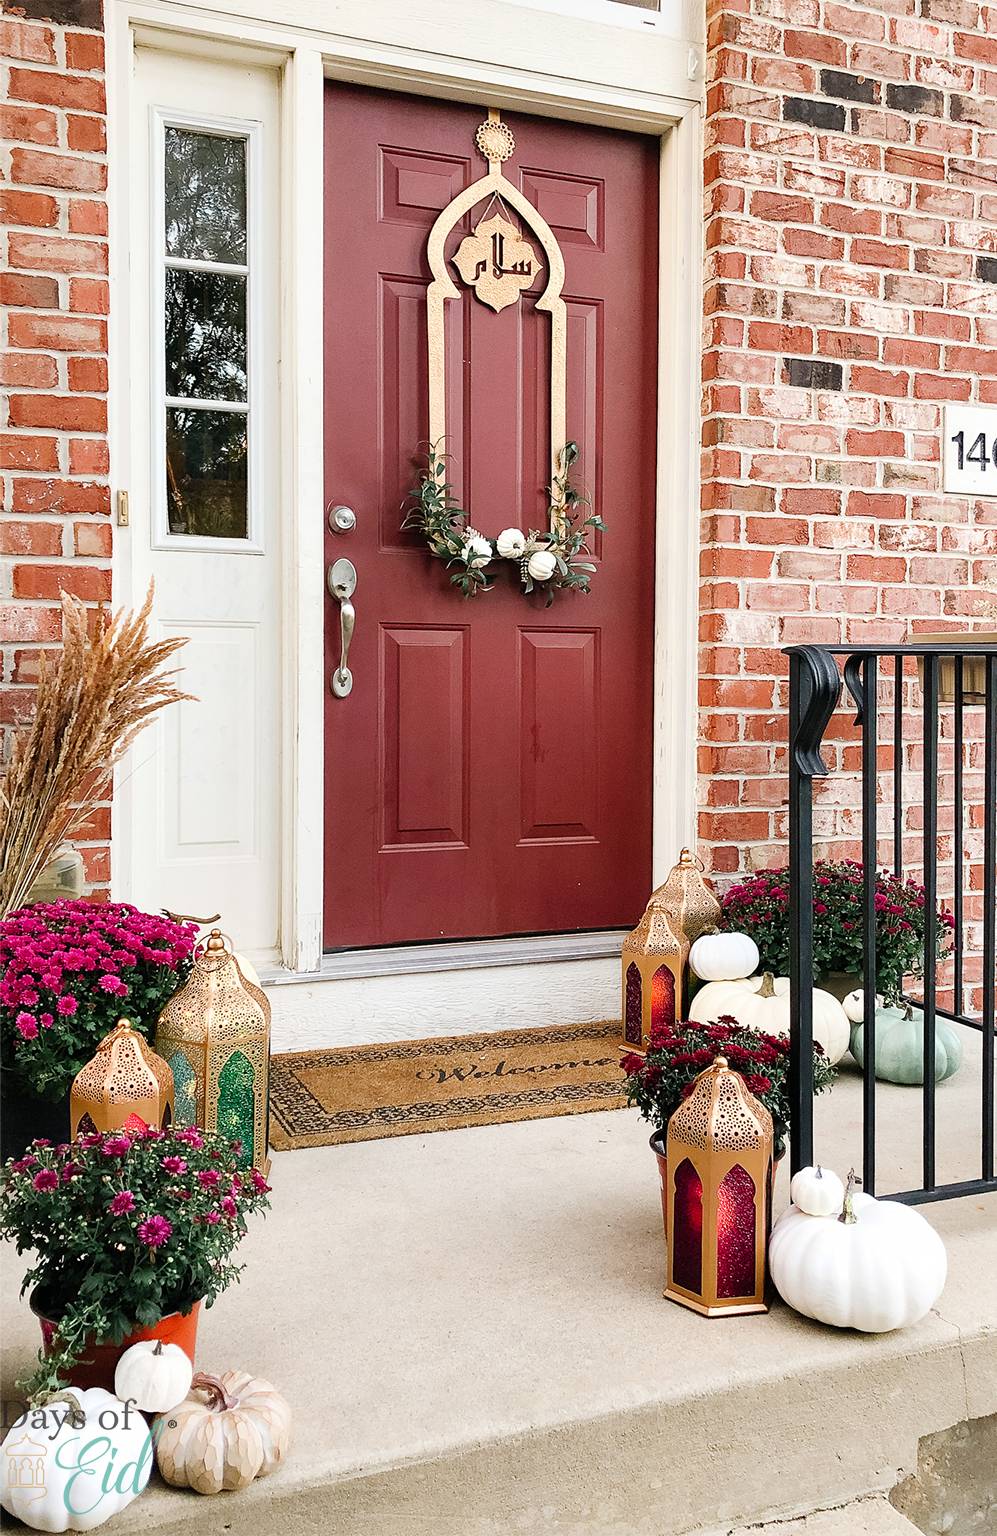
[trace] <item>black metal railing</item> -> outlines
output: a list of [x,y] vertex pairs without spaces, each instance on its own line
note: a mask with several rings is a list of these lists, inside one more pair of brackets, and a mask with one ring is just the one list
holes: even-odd
[[[994,1161],[995,942],[997,938],[997,644],[959,637],[945,643],[925,643],[914,636],[908,645],[789,646],[789,781],[791,1056],[789,1083],[793,1121],[790,1163],[794,1171],[813,1162],[812,1032],[814,841],[813,779],[828,776],[820,748],[845,684],[857,708],[855,724],[861,728],[861,837],[863,876],[863,1184],[869,1194],[876,1188],[876,880],[880,851],[878,829],[881,729],[886,760],[892,740],[892,869],[899,878],[916,869],[926,891],[922,997],[914,999],[923,1010],[922,1186],[889,1196],[910,1205],[997,1190]],[[940,1184],[936,1177],[936,1015],[981,1032],[980,1178]],[[982,943],[982,1005],[978,1013],[966,1009],[966,879],[970,867],[982,884]],[[939,1004],[937,972],[939,869],[950,875],[953,918],[952,1009]],[[940,847],[940,745],[950,776],[952,814],[943,852]],[[982,766],[982,796],[977,802],[967,795],[967,777],[978,786]],[[921,822],[918,852],[911,858],[911,823]],[[974,854],[967,849],[966,822],[975,817]],[[912,789],[921,813],[911,818]],[[920,755],[920,771],[904,762]],[[835,658],[844,657],[843,675]]]

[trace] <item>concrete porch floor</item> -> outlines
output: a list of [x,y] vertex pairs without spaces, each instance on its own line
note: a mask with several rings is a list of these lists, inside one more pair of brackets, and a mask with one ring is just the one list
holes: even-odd
[[[272,1213],[254,1224],[241,1252],[247,1272],[202,1320],[197,1346],[200,1369],[244,1368],[269,1379],[290,1399],[295,1418],[290,1461],[284,1470],[241,1494],[208,1499],[154,1485],[106,1528],[116,1532],[347,1533],[351,1536],[500,1536],[551,1531],[564,1536],[671,1536],[694,1531],[715,1533],[824,1510],[792,1528],[793,1536],[912,1530],[881,1497],[916,1466],[918,1437],[997,1411],[997,1196],[922,1206],[949,1249],[948,1283],[934,1311],[913,1328],[878,1337],[835,1331],[801,1318],[776,1299],[769,1314],[709,1321],[663,1299],[664,1248],[655,1164],[647,1147],[648,1129],[634,1111],[621,1110],[274,1155]],[[967,1032],[967,1063],[939,1092],[940,1178],[973,1177],[977,1168],[980,1036]],[[920,1117],[918,1091],[880,1085],[882,1191],[917,1182]],[[841,1173],[860,1158],[860,1078],[846,1064],[835,1090],[816,1101],[817,1155]],[[21,1262],[8,1250],[3,1274],[4,1398],[38,1344],[34,1321],[18,1297]],[[788,1202],[788,1175],[782,1166],[774,1209]]]

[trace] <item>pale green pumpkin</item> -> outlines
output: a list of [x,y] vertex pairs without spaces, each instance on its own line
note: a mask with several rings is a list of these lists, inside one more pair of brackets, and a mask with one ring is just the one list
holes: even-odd
[[[921,1084],[924,1078],[923,1061],[923,1011],[906,1004],[902,1007],[879,1007],[876,1011],[876,1078],[903,1084]],[[957,1030],[936,1014],[935,1023],[935,1082],[942,1082],[957,1071],[963,1060],[963,1044]],[[850,1052],[861,1067],[864,1060],[863,1023],[857,1022],[852,1025]]]

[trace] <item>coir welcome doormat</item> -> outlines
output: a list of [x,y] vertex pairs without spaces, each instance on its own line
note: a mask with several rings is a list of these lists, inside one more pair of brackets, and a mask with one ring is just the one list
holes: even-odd
[[272,1056],[270,1090],[270,1141],[277,1151],[518,1120],[619,1108],[625,1104],[619,1058],[620,1022],[603,1022]]

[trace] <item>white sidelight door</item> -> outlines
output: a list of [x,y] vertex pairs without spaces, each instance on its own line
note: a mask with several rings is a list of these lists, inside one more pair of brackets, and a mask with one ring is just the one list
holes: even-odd
[[130,429],[115,462],[128,465],[129,527],[117,529],[118,601],[136,606],[155,578],[154,633],[190,637],[178,655],[180,688],[197,699],[167,710],[139,739],[116,792],[115,894],[153,911],[161,907],[204,916],[219,912],[237,947],[264,963],[277,958],[279,940],[280,516],[278,361],[279,317],[279,82],[275,71],[137,46],[130,120],[128,211],[130,270]]

